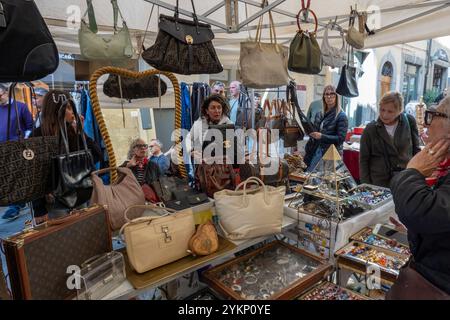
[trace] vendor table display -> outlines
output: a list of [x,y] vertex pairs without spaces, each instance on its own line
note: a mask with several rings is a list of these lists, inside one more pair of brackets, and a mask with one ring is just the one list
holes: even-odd
[[411,255],[409,248],[404,245],[399,243],[396,241],[383,238],[373,233],[373,229],[369,227],[366,227],[356,234],[351,237],[351,240],[354,240],[358,242],[367,244],[371,245],[375,247],[379,247],[393,252],[407,256]]
[[331,270],[332,266],[304,251],[281,241],[275,241],[253,252],[225,263],[207,271],[203,275],[205,281],[216,291],[225,296],[238,300],[257,300],[292,299],[326,277]]
[[300,297],[299,296],[298,300],[368,300],[368,298],[358,294],[350,290],[341,287],[335,284],[328,282],[323,282]]

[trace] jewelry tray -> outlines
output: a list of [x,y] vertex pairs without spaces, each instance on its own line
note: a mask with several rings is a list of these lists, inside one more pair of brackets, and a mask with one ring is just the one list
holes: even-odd
[[211,288],[220,294],[235,300],[286,300],[293,299],[325,278],[332,272],[333,266],[325,261],[305,251],[281,241],[274,241],[255,251],[217,266],[203,273],[202,278]]
[[[350,237],[350,241],[354,240],[356,242],[363,244],[367,244],[377,248],[388,250],[394,253],[402,255],[406,258],[409,258],[411,254],[408,247],[402,244],[397,242],[396,246],[391,242],[394,240],[388,240],[372,233],[372,227],[366,227],[361,230]],[[379,241],[377,243],[373,241]]]
[[313,288],[306,293],[300,296],[297,300],[370,300],[369,298],[357,293],[327,281],[324,281]]

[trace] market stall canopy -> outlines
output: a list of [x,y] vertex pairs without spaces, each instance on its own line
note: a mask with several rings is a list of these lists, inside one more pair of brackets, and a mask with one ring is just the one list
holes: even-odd
[[[368,11],[368,26],[377,33],[366,40],[366,49],[416,41],[449,35],[448,21],[450,21],[450,1],[398,0],[311,0],[311,8],[316,14],[319,20],[318,40],[323,36],[323,26],[330,21],[335,21],[345,30],[348,26],[348,18],[351,6],[357,6],[358,11]],[[239,55],[239,43],[250,36],[254,37],[262,0],[212,0],[204,1],[194,0],[195,8],[200,20],[212,24],[216,36],[214,43],[224,64],[236,63]],[[61,51],[79,53],[77,33],[80,18],[86,10],[86,0],[35,0],[48,24]],[[177,0],[119,0],[119,5],[129,28],[132,32],[136,47],[144,35],[153,4],[156,4],[145,41],[147,46],[152,45],[158,30],[158,14],[174,14],[168,8],[173,8]],[[296,15],[301,5],[299,0],[269,0],[268,4],[271,9],[277,26],[276,31],[279,42],[288,45],[297,30]],[[111,31],[113,23],[111,0],[93,0],[99,31]],[[227,24],[226,3],[238,2],[238,25]],[[180,2],[181,15],[192,12],[191,1],[185,0]],[[268,29],[264,29],[263,39],[269,39]],[[331,38],[338,36],[338,32],[332,32]],[[268,19],[266,14],[264,22],[267,28]],[[305,28],[312,28],[311,24],[306,24]]]

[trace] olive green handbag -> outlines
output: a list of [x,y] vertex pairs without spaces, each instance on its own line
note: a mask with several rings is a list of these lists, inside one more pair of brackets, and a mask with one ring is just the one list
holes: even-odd
[[[288,64],[288,68],[290,71],[307,74],[317,74],[321,72],[322,68],[322,57],[320,47],[316,39],[317,26],[318,26],[317,18],[314,12],[306,7],[303,7],[297,15],[297,24],[299,29],[296,35],[290,45]],[[300,25],[300,14],[307,9],[314,18],[315,22],[315,30],[311,32],[303,30]]]
[[[90,60],[121,60],[131,58],[133,55],[133,48],[129,31],[126,23],[119,8],[116,0],[111,0],[114,14],[114,34],[100,35],[97,32],[97,27],[92,0],[87,0],[87,9],[81,21],[81,25],[79,31],[79,41],[81,53],[84,57]],[[123,24],[122,29],[118,30],[117,25],[118,15],[119,13]],[[89,25],[85,20],[86,15],[89,15]]]

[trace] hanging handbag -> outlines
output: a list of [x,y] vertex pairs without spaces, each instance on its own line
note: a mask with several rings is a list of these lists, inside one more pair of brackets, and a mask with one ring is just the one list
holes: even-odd
[[59,64],[59,56],[57,48],[51,34],[34,1],[0,0],[0,46],[3,50],[0,50],[0,82],[26,82],[40,79],[54,72],[57,68]]
[[66,100],[61,106],[58,112],[58,117],[60,133],[60,144],[63,144],[62,148],[64,153],[59,154],[53,158],[52,179],[52,186],[53,194],[58,201],[67,208],[74,208],[84,203],[90,199],[92,194],[92,183],[91,174],[95,168],[93,157],[87,146],[86,140],[76,108],[72,108],[76,121],[76,133],[77,143],[81,137],[82,143],[82,147],[79,146],[77,151],[70,152],[67,124],[65,120],[65,115],[67,106],[71,105],[71,100]]
[[346,39],[348,44],[353,47],[357,49],[362,49],[364,48],[365,36],[364,31],[360,33],[359,27],[358,30],[355,26],[355,21],[358,14],[356,10],[351,10],[351,12],[349,20],[349,30],[348,28]]
[[[134,52],[129,31],[116,0],[110,0],[113,7],[114,21],[114,34],[110,35],[101,35],[97,34],[97,28],[94,9],[92,4],[92,0],[87,0],[87,9],[82,19],[78,35],[81,54],[86,58],[90,60],[122,60],[131,58]],[[117,25],[119,13],[122,20],[122,29],[118,30]],[[86,15],[89,15],[89,26],[85,20]]]
[[255,41],[240,42],[240,63],[242,84],[248,87],[261,89],[278,87],[286,85],[289,80],[289,76],[287,68],[288,52],[287,47],[278,44],[276,38],[275,27],[273,20],[271,11],[269,11],[270,27],[270,33],[271,43],[265,43],[261,42],[262,27],[263,15],[259,20]]
[[110,74],[108,78],[103,85],[103,90],[104,94],[110,97],[119,98],[129,100],[159,97],[164,95],[167,90],[167,85],[159,76],[155,75],[144,77],[139,79],[127,78],[122,77],[116,74]]
[[[48,186],[52,158],[56,155],[58,144],[57,137],[32,137],[24,140],[25,133],[23,130],[19,118],[20,117],[15,96],[15,88],[16,84],[12,84],[9,90],[9,97],[7,125],[7,138],[6,142],[0,143],[0,174],[1,179],[0,186],[0,206],[8,206],[14,204],[19,204],[29,202],[42,197],[46,194]],[[13,107],[16,114],[17,127],[19,139],[15,141],[10,140],[11,114]]]
[[359,93],[357,79],[357,68],[353,66],[353,48],[348,50],[348,63],[342,68],[340,77],[336,92],[342,96],[351,98],[354,97],[358,97]]
[[284,104],[284,113],[286,118],[284,127],[283,138],[284,147],[297,147],[297,142],[303,140],[304,136],[304,132],[299,125],[296,119],[295,108],[290,101]]
[[178,3],[180,2],[177,0],[174,17],[164,15],[160,15],[159,22],[159,31],[154,45],[143,52],[142,57],[148,64],[159,70],[173,72],[179,74],[213,74],[222,72],[223,68],[218,58],[212,42],[214,35],[209,24],[199,23],[196,13],[193,0],[191,2],[193,9],[193,21],[183,19],[179,18]]
[[[322,68],[322,57],[319,44],[316,39],[316,35],[318,24],[317,18],[314,12],[304,5],[304,0],[302,0],[302,8],[297,15],[297,24],[299,29],[296,35],[290,45],[289,53],[288,68],[291,71],[308,74],[317,74],[321,72]],[[315,23],[315,30],[312,32],[302,30],[300,23],[300,14],[305,11],[308,11],[314,17]]]
[[[121,228],[119,234],[122,235],[126,245],[126,249],[129,262],[136,272],[142,273],[170,263],[189,255],[189,241],[195,232],[195,224],[193,212],[188,210],[177,212],[171,209],[152,206],[134,206],[130,207],[125,211],[124,216],[128,222]],[[166,215],[160,216],[150,216],[138,218],[130,221],[127,215],[129,210],[137,208],[148,209],[165,211]]]
[[[120,229],[126,222],[123,214],[128,207],[135,205],[144,205],[146,200],[142,189],[136,178],[131,170],[127,168],[120,167],[118,168],[108,168],[93,172],[91,176],[93,186],[93,190],[91,198],[91,203],[94,204],[96,203],[107,207],[109,216],[111,230],[114,231]],[[109,185],[104,185],[103,181],[98,175],[111,171],[112,170],[117,170],[119,175],[118,181]],[[142,211],[134,210],[132,213],[132,219],[142,216]]]
[[287,99],[291,104],[292,107],[296,109],[299,116],[300,121],[305,133],[308,135],[313,132],[317,131],[312,123],[306,116],[301,109],[298,102],[297,93],[297,87],[295,82],[291,80],[286,89],[286,95]]
[[343,67],[346,63],[345,56],[346,52],[345,39],[343,32],[340,32],[341,37],[342,41],[342,47],[340,48],[333,47],[329,44],[328,37],[329,28],[333,29],[334,24],[328,24],[325,28],[321,49],[323,63],[333,68],[339,68]]
[[216,229],[214,225],[211,221],[207,222],[199,225],[195,233],[191,238],[188,245],[190,253],[195,256],[204,256],[209,255],[217,251],[219,247],[219,241]]
[[[285,123],[286,118],[283,112],[283,104],[286,102],[276,99],[272,100],[271,104],[266,98],[263,111],[265,116],[265,128],[272,130],[278,130],[281,137],[284,131]],[[268,110],[268,114],[266,114],[266,110]]]
[[[226,237],[232,240],[240,240],[281,233],[284,205],[285,187],[276,187],[266,186],[260,179],[252,177],[243,182],[236,187],[235,191],[225,190],[218,192],[214,195],[216,210],[219,220],[219,225],[225,233]],[[247,188],[248,184],[252,182],[262,186],[254,190]],[[238,190],[243,187],[242,191]]]

